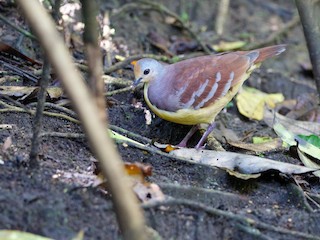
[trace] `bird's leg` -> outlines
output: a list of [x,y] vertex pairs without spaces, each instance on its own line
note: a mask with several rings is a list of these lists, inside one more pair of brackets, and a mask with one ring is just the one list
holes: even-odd
[[194,125],[189,131],[185,137],[183,139],[177,146],[180,147],[186,147],[187,143],[189,140],[199,128],[199,126],[198,125]]
[[208,127],[204,134],[202,136],[195,148],[198,149],[202,148],[203,146],[203,144],[207,138],[210,133],[212,132],[216,125],[215,122],[212,122]]

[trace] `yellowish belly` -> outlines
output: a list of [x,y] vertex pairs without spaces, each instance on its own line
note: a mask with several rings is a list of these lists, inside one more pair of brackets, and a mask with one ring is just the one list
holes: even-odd
[[145,84],[144,89],[144,96],[147,103],[151,110],[157,115],[165,120],[181,124],[188,125],[193,125],[203,123],[208,123],[208,124],[212,123],[217,115],[231,100],[234,97],[245,80],[248,78],[249,74],[243,78],[244,80],[239,82],[237,85],[233,86],[227,94],[222,98],[215,101],[214,103],[207,107],[198,109],[199,110],[191,109],[181,109],[175,112],[173,112],[162,110],[151,104],[151,103],[148,97],[148,83]]

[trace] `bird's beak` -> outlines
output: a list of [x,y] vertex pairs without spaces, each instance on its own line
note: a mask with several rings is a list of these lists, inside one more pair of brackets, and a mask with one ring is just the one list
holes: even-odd
[[138,78],[140,79],[137,79],[134,81],[132,86],[134,87],[138,86],[142,79],[142,77]]

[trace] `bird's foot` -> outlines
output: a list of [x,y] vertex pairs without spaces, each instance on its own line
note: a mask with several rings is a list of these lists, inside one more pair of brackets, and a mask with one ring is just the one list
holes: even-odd
[[184,138],[177,146],[180,147],[186,147],[187,145],[187,143],[189,140],[199,128],[199,126],[198,125],[194,125],[187,134]]
[[204,149],[205,147],[204,143],[210,133],[212,132],[216,125],[214,121],[213,123],[210,124],[205,132],[202,136],[198,143],[195,147],[195,149],[199,150],[200,149]]

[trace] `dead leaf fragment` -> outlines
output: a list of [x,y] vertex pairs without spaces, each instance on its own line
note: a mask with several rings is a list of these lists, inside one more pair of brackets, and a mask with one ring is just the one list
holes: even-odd
[[133,190],[139,199],[141,201],[144,203],[152,201],[160,201],[165,199],[165,196],[158,185],[154,183],[147,184],[143,184],[140,182],[134,183]]
[[49,94],[50,99],[55,99],[59,98],[63,95],[63,91],[62,88],[58,87],[48,87],[47,90],[48,96]]
[[12,144],[12,140],[11,136],[10,136],[6,138],[2,146],[2,152],[6,152],[11,146]]
[[281,139],[277,138],[278,139],[272,139],[271,141],[258,143],[245,143],[241,141],[232,141],[228,140],[228,143],[233,146],[239,148],[255,152],[256,153],[261,153],[270,151],[281,148],[282,147],[282,143]]
[[170,152],[169,154],[187,159],[192,160],[199,163],[224,169],[228,169],[234,171],[244,174],[255,174],[264,172],[270,170],[276,170],[286,174],[301,174],[316,171],[317,169],[286,163],[260,157],[242,154],[230,152],[223,152],[207,150],[201,150],[182,148]]
[[[0,94],[3,95],[12,97],[17,98],[21,101],[28,99],[32,99],[37,97],[37,94],[39,90],[39,87],[35,87],[15,86],[0,86]],[[63,95],[63,91],[61,88],[57,87],[50,87],[48,88],[47,89],[47,94],[49,95],[50,99],[55,99],[59,98]]]
[[[298,148],[297,150],[298,154],[299,157],[301,161],[302,161],[305,166],[313,168],[317,168],[320,169],[320,165],[313,161],[302,151]],[[320,177],[320,170],[313,172],[314,175],[318,177]]]
[[240,113],[245,116],[251,119],[259,120],[263,119],[265,103],[270,108],[274,108],[276,103],[282,102],[284,100],[284,96],[281,93],[269,94],[263,92],[253,88],[245,87],[242,91],[238,93],[236,97],[237,105],[238,108]]
[[[163,200],[165,197],[160,188],[157,184],[148,182],[145,178],[152,175],[152,166],[147,164],[143,164],[138,162],[131,163],[129,162],[125,162],[124,167],[125,172],[128,179],[131,187],[134,192],[140,201],[144,202],[155,201]],[[95,166],[95,173],[101,181],[105,183],[105,179],[103,175],[100,170],[98,162],[94,162]],[[107,188],[106,183],[99,186],[101,186],[104,190]]]
[[145,177],[153,175],[152,174],[152,166],[147,164],[143,164],[138,162],[131,163],[127,162],[125,163],[125,167],[126,173],[130,176],[138,176],[143,182]]
[[150,111],[145,107],[143,107],[141,102],[138,102],[133,105],[133,106],[138,109],[143,109],[143,110],[145,114],[146,125],[150,125],[152,121],[152,116]]
[[238,49],[244,47],[247,43],[243,41],[228,42],[222,41],[217,44],[213,45],[212,44],[212,48],[217,52],[224,52]]

